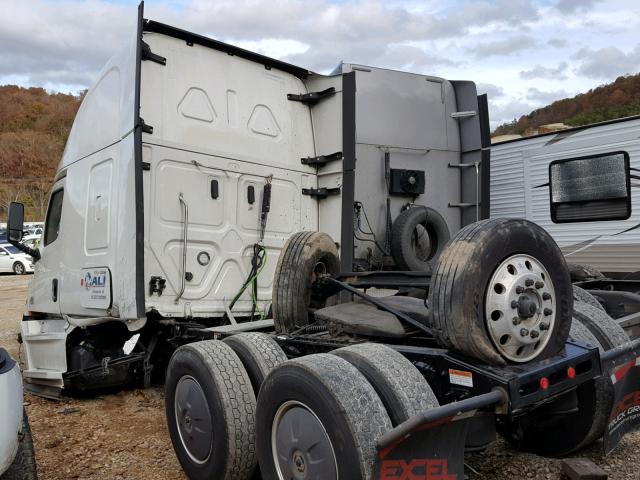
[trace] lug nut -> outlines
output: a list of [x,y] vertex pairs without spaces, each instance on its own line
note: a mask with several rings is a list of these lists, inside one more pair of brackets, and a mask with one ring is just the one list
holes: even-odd
[[511,303],[511,308],[518,308],[518,301],[514,300]]
[[526,279],[525,281],[525,285],[528,287],[532,286],[534,283],[535,282],[531,279]]
[[518,325],[521,323],[521,319],[518,317],[513,317],[512,321],[513,325],[517,326]]
[[534,339],[538,337],[539,336],[539,332],[535,330],[532,330],[530,333],[531,338]]
[[516,291],[517,294],[520,294],[524,292],[524,288],[521,286],[517,286],[515,291]]
[[544,287],[544,283],[542,281],[539,281],[535,282],[535,287],[536,289],[540,289]]
[[529,330],[525,328],[522,328],[520,331],[521,336],[524,337],[528,335],[529,334]]
[[542,322],[541,324],[540,322],[539,329],[542,331],[548,330],[549,328],[549,324],[545,322]]
[[547,316],[551,315],[553,313],[552,309],[548,308],[545,308],[544,311],[544,315]]
[[551,299],[551,294],[547,292],[544,292],[542,296],[543,300],[547,300],[547,301]]

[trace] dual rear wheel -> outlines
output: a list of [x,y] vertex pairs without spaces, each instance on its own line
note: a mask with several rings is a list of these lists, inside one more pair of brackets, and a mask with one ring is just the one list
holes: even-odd
[[439,405],[426,381],[410,361],[391,348],[380,344],[359,344],[324,354],[314,354],[287,361],[283,351],[271,337],[263,334],[239,334],[222,341],[212,340],[183,346],[176,351],[169,365],[166,387],[167,418],[174,448],[184,470],[190,478],[248,479],[255,474],[258,459],[260,476],[265,479],[372,478],[377,439],[397,424],[420,412]]

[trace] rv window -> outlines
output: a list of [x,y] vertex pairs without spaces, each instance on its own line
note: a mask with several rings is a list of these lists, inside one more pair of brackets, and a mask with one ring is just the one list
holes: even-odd
[[629,155],[625,152],[615,152],[605,154],[555,161],[549,165],[550,206],[552,222],[557,223],[578,222],[612,220],[621,220],[629,218],[631,213],[629,160]]
[[59,232],[61,217],[64,191],[61,189],[54,192],[51,197],[45,223],[44,240],[44,244],[45,246],[55,241],[58,236]]

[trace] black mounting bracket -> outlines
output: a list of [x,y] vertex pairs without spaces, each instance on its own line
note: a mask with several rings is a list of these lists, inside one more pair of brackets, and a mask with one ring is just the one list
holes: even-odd
[[166,280],[159,276],[152,276],[149,282],[149,294],[150,296],[156,293],[161,296],[163,291],[166,287]]
[[153,132],[153,126],[149,125],[147,125],[142,117],[139,118],[139,119],[142,132],[152,134]]
[[342,152],[336,152],[331,154],[312,157],[301,158],[301,163],[305,165],[321,166],[334,161],[338,161],[343,159],[343,155]]
[[291,101],[297,101],[303,103],[307,105],[312,106],[316,104],[320,101],[324,99],[332,96],[336,93],[334,87],[331,87],[319,92],[311,92],[303,94],[288,94],[287,99]]
[[166,58],[156,54],[152,53],[150,46],[146,42],[142,41],[142,60],[149,60],[162,65],[166,65]]
[[332,188],[327,188],[324,187],[320,188],[302,188],[302,194],[311,196],[319,199],[323,199],[331,195],[336,195],[340,193],[340,187]]

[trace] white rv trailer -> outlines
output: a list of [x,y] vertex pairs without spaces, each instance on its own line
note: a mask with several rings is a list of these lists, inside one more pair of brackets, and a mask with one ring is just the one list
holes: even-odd
[[491,217],[507,217],[526,218],[542,226],[551,234],[561,248],[568,262],[592,266],[611,275],[624,276],[640,270],[640,199],[631,195],[629,216],[624,219],[578,222],[555,223],[550,214],[549,166],[554,162],[610,153],[625,152],[628,156],[632,172],[640,169],[640,117],[631,117],[498,143],[491,146],[490,205]]

